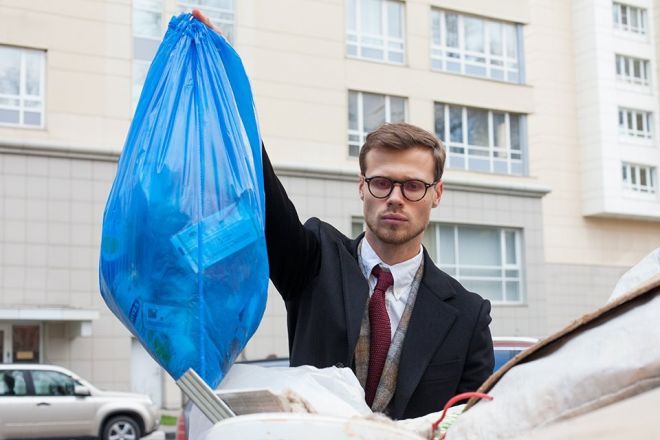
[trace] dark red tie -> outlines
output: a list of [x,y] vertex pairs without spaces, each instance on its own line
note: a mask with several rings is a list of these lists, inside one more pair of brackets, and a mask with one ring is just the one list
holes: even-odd
[[385,293],[389,287],[393,285],[393,277],[391,272],[383,270],[377,264],[371,272],[376,277],[377,282],[370,300],[369,305],[370,337],[370,353],[367,378],[365,388],[365,399],[369,406],[372,406],[387,356],[391,340],[391,329],[389,317],[387,313],[385,299]]

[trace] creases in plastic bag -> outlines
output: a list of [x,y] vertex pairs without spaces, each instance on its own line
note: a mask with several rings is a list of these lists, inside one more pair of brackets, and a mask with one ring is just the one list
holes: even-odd
[[249,82],[239,57],[226,41],[187,14],[173,18],[149,71],[119,163],[116,177],[105,208],[100,263],[100,284],[102,296],[110,308],[162,366],[176,379],[191,367],[212,387],[218,384],[256,329],[264,311],[268,284],[268,265],[264,232],[265,214],[260,136]]

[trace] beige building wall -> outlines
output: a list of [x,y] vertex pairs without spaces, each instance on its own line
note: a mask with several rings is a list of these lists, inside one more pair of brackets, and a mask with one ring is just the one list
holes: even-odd
[[[348,157],[347,140],[348,90],[403,96],[408,99],[408,120],[429,130],[434,129],[433,102],[438,101],[529,114],[534,108],[532,87],[430,71],[430,7],[454,6],[459,2],[424,1],[406,2],[406,62],[404,66],[347,58],[345,54],[345,13],[343,0],[311,2],[289,1],[286,13],[282,13],[283,4],[266,0],[257,0],[248,2],[237,2],[235,46],[243,59],[254,89],[263,134],[274,163],[320,166],[351,172],[357,170],[357,159]],[[525,8],[520,8],[521,1],[503,2],[496,17],[516,21],[526,17]],[[485,2],[464,2],[483,4],[476,10],[491,9]],[[489,179],[509,179],[509,176],[488,176]]]
[[85,337],[76,327],[77,321],[65,320],[52,316],[40,321],[38,312],[32,320],[11,320],[13,324],[29,323],[40,325],[42,340],[41,359],[34,360],[66,366],[102,388],[125,390],[129,385],[130,338],[128,332],[106,307],[98,291],[98,267],[100,235],[103,210],[116,167],[114,161],[96,161],[20,153],[0,153],[0,201],[1,243],[0,276],[1,284],[0,309],[37,310],[97,310],[99,317],[91,322],[91,335]]
[[[594,6],[604,9],[611,20],[611,2],[530,1],[530,24],[525,30],[527,80],[533,90],[535,109],[529,117],[530,173],[553,190],[543,200],[544,233],[547,279],[554,281],[546,287],[548,331],[557,330],[571,320],[603,304],[609,296],[619,276],[660,244],[660,221],[652,219],[638,220],[649,212],[613,217],[585,215],[585,197],[592,188],[585,186],[584,175],[609,154],[604,144],[612,142],[618,131],[615,108],[608,112],[602,111],[584,96],[595,87],[596,79],[586,81],[584,75],[578,78],[578,72],[593,66],[599,56],[609,57],[608,71],[600,75],[613,75],[615,47],[600,48],[600,52],[609,50],[609,54],[597,54],[596,48],[579,40],[588,37],[593,41],[613,40],[611,21],[593,22]],[[602,182],[592,184],[602,186],[604,181],[620,183],[620,167],[602,174]],[[616,94],[614,83],[604,83],[600,91],[605,97]],[[653,145],[656,157],[660,158],[657,134]],[[650,7],[650,2],[626,2],[622,3]],[[606,193],[604,198],[617,199],[616,193]],[[657,21],[650,19],[649,26],[657,28]],[[656,192],[655,210],[660,203]],[[599,72],[591,72],[590,79]]]
[[44,130],[0,128],[0,137],[4,143],[42,142],[50,146],[56,145],[71,149],[120,152],[130,118],[131,86],[131,1],[88,1],[82,2],[67,0],[54,2],[7,0],[0,5],[2,12],[0,19],[0,43],[16,46],[46,50],[46,82],[45,86],[46,126]]
[[[28,309],[35,311],[35,320],[0,319],[0,325],[33,324],[40,326],[41,352],[38,361],[57,364],[71,369],[103,389],[131,390],[131,336],[105,305],[98,290],[98,262],[102,214],[131,116],[131,28],[132,10],[130,1],[67,1],[49,2],[27,1],[3,1],[0,5],[0,44],[45,51],[44,129],[0,126],[0,308],[5,314]],[[76,310],[95,311],[96,319],[82,323],[92,325],[86,332],[79,331],[80,322],[57,316]],[[171,407],[180,405],[180,395],[172,402],[164,397]],[[49,310],[51,317],[38,318]]]
[[[528,82],[533,85],[534,99],[538,104],[529,119],[529,131],[531,148],[530,172],[553,189],[543,202],[545,225],[546,258],[548,263],[628,267],[634,264],[660,244],[660,221],[641,221],[630,218],[613,219],[586,217],[582,214],[582,191],[580,153],[581,146],[578,140],[578,128],[580,123],[584,123],[589,131],[599,131],[599,125],[585,118],[578,118],[577,96],[591,85],[585,82],[576,83],[576,65],[586,54],[576,52],[574,41],[576,34],[581,30],[572,28],[572,17],[574,10],[570,1],[546,2],[542,1],[530,1],[532,25],[525,31]],[[615,127],[617,120],[601,122]],[[608,179],[620,179],[618,174],[605,177]]]

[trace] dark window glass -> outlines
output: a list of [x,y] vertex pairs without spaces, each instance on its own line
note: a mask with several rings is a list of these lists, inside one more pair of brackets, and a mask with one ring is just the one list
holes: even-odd
[[61,373],[53,371],[40,371],[36,370],[31,372],[36,395],[49,396],[69,396],[74,395],[74,391],[75,381],[70,377]]

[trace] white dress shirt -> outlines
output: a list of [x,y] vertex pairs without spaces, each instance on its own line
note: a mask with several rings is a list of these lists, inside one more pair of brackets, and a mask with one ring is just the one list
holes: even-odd
[[361,242],[361,271],[368,280],[369,288],[369,296],[372,294],[377,282],[376,277],[371,274],[373,268],[377,265],[387,269],[392,273],[394,282],[392,286],[388,288],[385,295],[386,309],[390,320],[391,332],[391,337],[393,338],[398,326],[405,308],[410,292],[412,282],[419,267],[422,261],[423,255],[421,244],[419,253],[412,258],[403,262],[393,265],[389,265],[383,262],[378,256],[365,238]]

